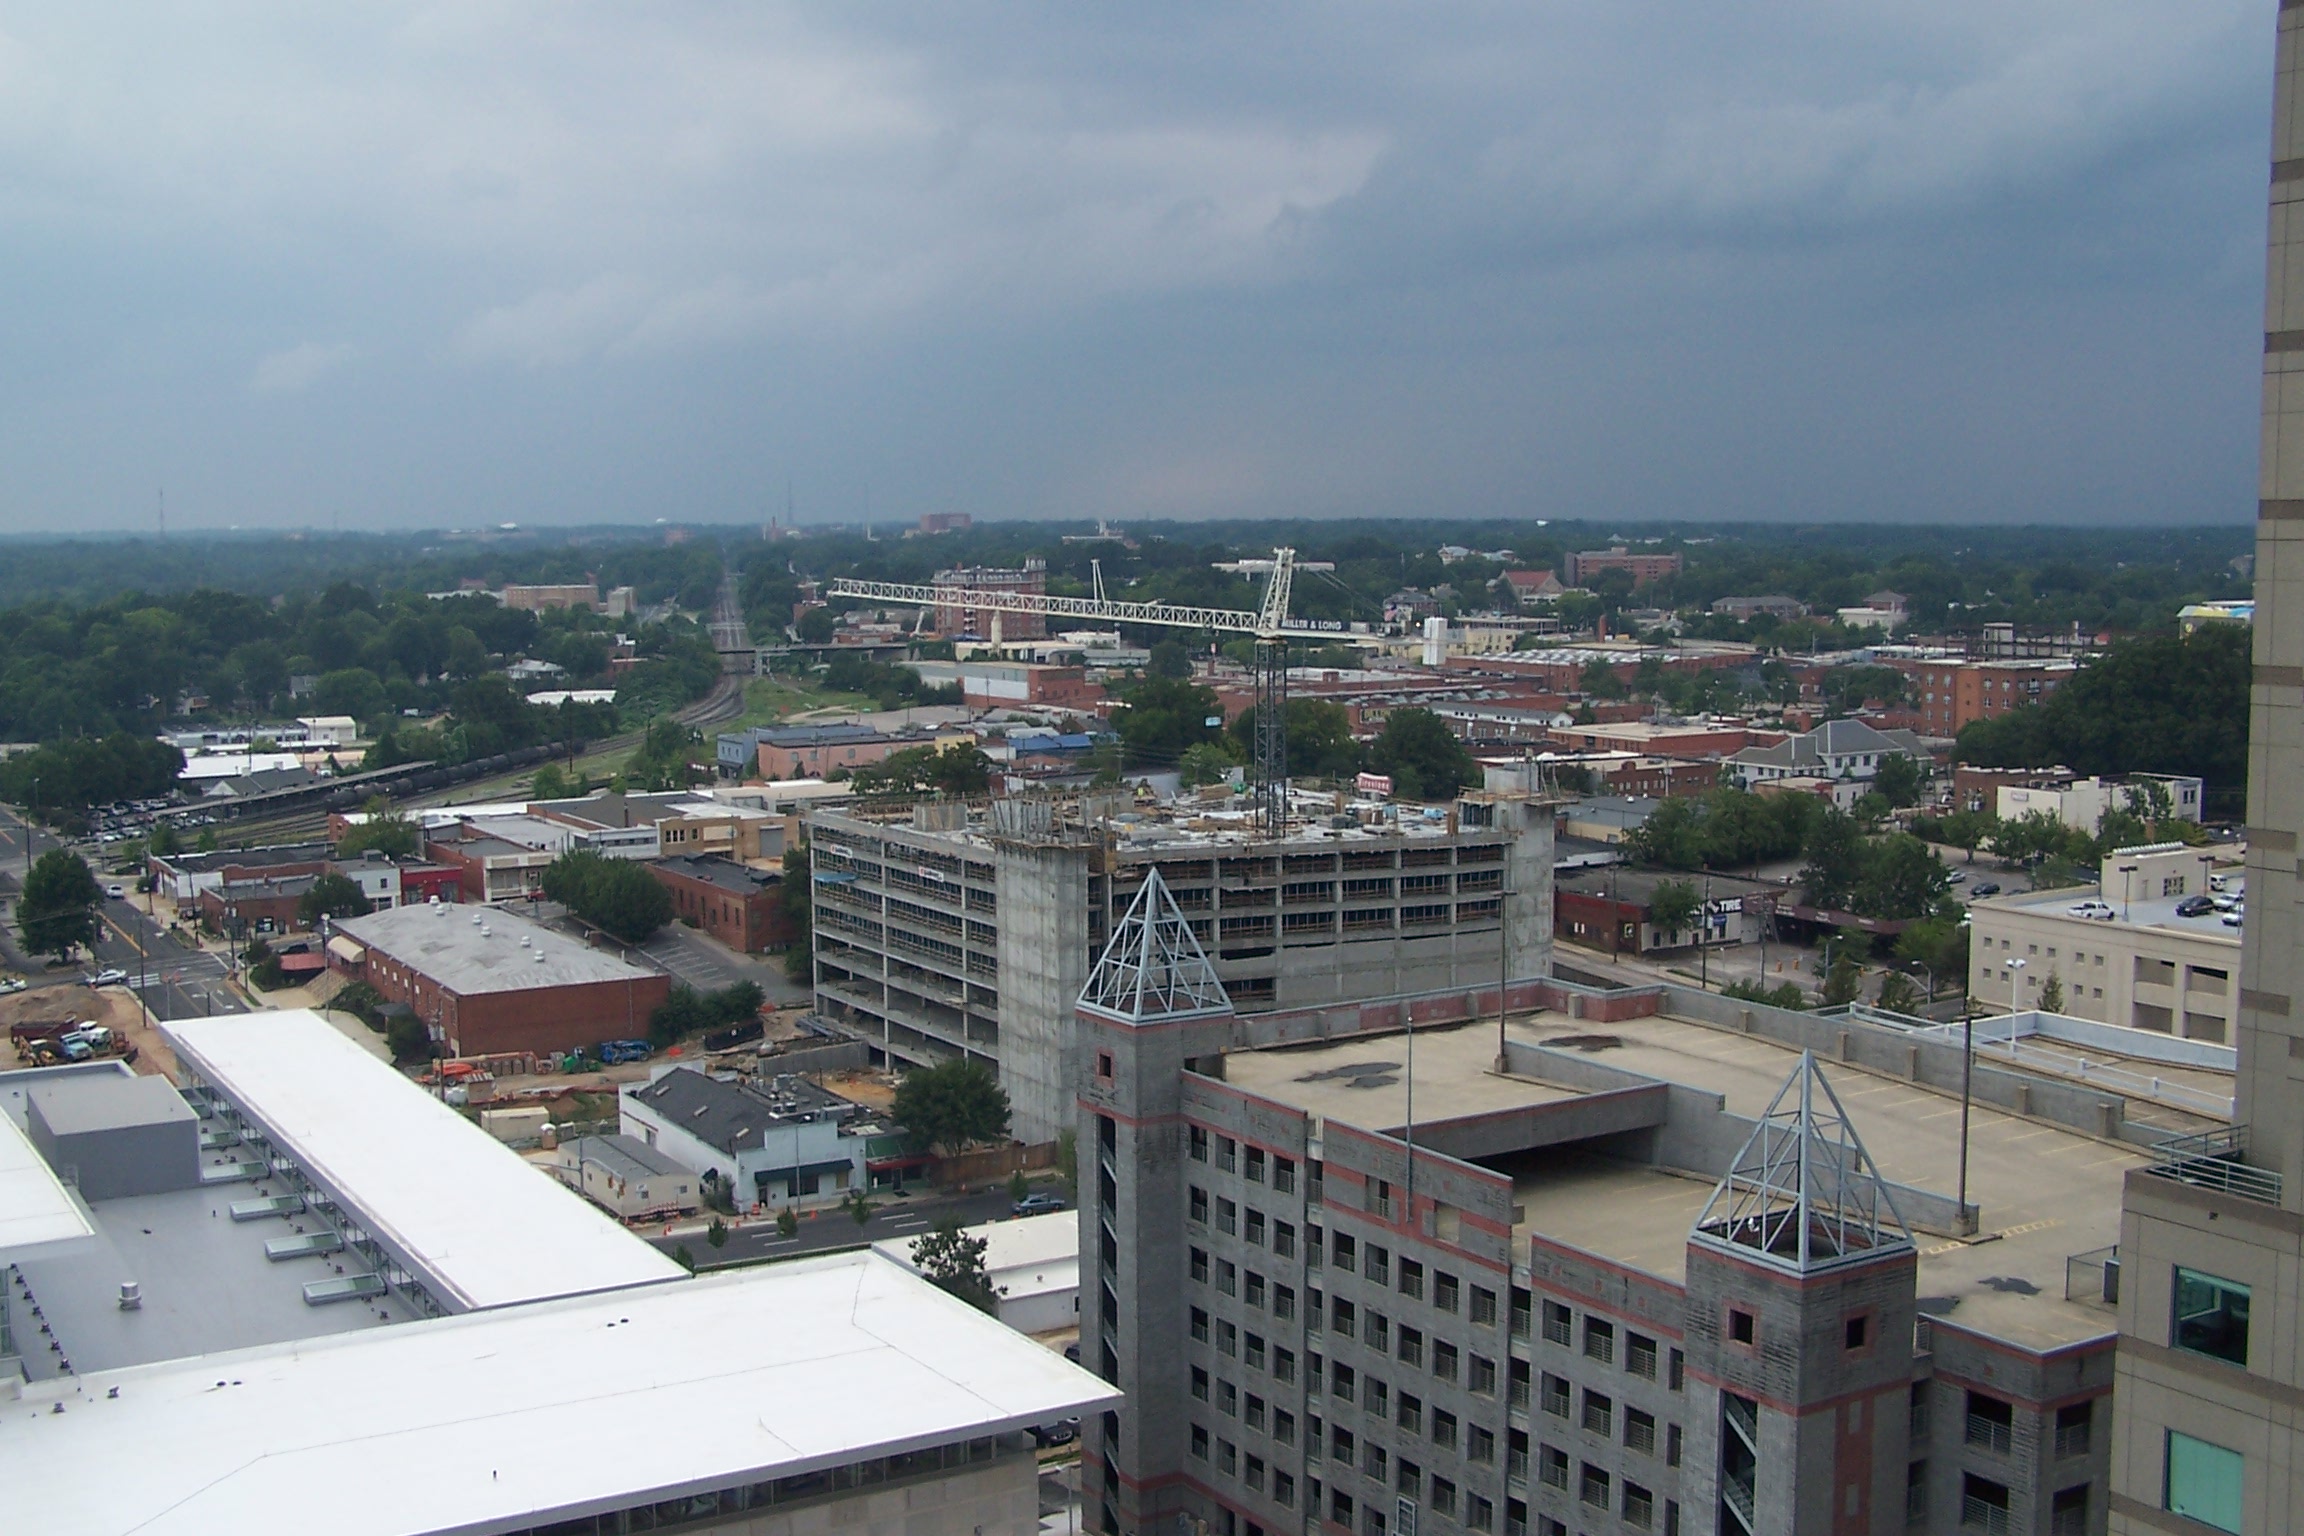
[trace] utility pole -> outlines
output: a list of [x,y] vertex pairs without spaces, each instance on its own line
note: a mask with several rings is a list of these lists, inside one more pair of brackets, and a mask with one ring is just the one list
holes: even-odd
[[1509,892],[1502,889],[1500,882],[1499,895],[1499,976],[1497,1073],[1506,1073],[1509,1069],[1506,1028],[1508,1006],[1509,954]]

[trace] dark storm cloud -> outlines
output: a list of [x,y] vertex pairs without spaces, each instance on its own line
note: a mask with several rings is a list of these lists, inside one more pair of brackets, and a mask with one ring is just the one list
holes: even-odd
[[164,483],[176,518],[207,524],[758,517],[795,492],[804,516],[1432,513],[2234,520],[2249,511],[2272,10],[2259,0],[1681,5],[1563,1],[1504,6],[841,8],[547,6],[0,8],[0,527],[141,526]]

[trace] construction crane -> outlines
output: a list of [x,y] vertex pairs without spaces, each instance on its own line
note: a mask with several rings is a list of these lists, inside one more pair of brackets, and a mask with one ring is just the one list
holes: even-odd
[[1252,563],[1269,574],[1259,608],[1254,611],[1108,599],[1098,595],[1090,598],[837,578],[828,585],[827,595],[891,604],[971,608],[993,614],[995,645],[999,640],[999,615],[1006,613],[1082,618],[1249,635],[1255,638],[1256,707],[1254,785],[1258,817],[1268,837],[1284,835],[1287,781],[1285,727],[1288,641],[1299,638],[1333,641],[1350,637],[1344,623],[1291,620],[1287,613],[1296,563],[1294,549],[1276,548],[1270,561]]

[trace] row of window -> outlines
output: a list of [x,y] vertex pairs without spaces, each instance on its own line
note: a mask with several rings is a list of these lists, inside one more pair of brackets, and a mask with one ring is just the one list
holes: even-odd
[[[1402,1323],[1395,1329],[1388,1315],[1369,1309],[1364,1311],[1340,1295],[1328,1300],[1328,1328],[1337,1338],[1358,1339],[1367,1351],[1397,1359],[1403,1365],[1424,1369],[1428,1358],[1430,1371],[1437,1380],[1452,1384],[1462,1380],[1474,1394],[1493,1395],[1497,1388],[1497,1364],[1493,1359],[1477,1353],[1467,1354],[1458,1345],[1436,1337],[1428,1340],[1421,1329]],[[1320,1293],[1315,1287],[1310,1293],[1315,1316],[1319,1316]]]
[[[1618,1479],[1606,1469],[1585,1461],[1575,1465],[1574,1487],[1579,1503],[1603,1512],[1613,1510],[1625,1524],[1641,1530],[1655,1529],[1658,1501],[1652,1490],[1629,1479]],[[1540,1461],[1540,1480],[1544,1486],[1565,1492],[1570,1489],[1570,1461],[1564,1453],[1553,1447],[1544,1447]],[[1679,1529],[1678,1503],[1666,1499],[1662,1504],[1664,1536],[1677,1536]],[[1558,1524],[1547,1521],[1548,1529]]]
[[[1249,1183],[1262,1184],[1268,1181],[1279,1193],[1292,1193],[1296,1187],[1296,1165],[1294,1160],[1252,1145],[1245,1146],[1228,1136],[1214,1136],[1217,1166],[1226,1173],[1239,1172]],[[1211,1135],[1206,1128],[1194,1124],[1188,1130],[1188,1150],[1192,1160],[1204,1163],[1210,1162]]]
[[[1628,1373],[1645,1380],[1658,1379],[1659,1340],[1632,1329],[1622,1329],[1623,1367]],[[1582,1354],[1599,1363],[1612,1366],[1617,1360],[1618,1324],[1608,1319],[1587,1314],[1583,1325]],[[1547,1299],[1542,1304],[1542,1336],[1545,1342],[1565,1348],[1577,1347],[1573,1312],[1567,1305]],[[1668,1385],[1673,1392],[1684,1389],[1684,1354],[1676,1347],[1669,1351]]]
[[[1330,1234],[1327,1262],[1337,1272],[1357,1274],[1373,1285],[1391,1288],[1410,1300],[1425,1299],[1427,1270],[1422,1262],[1402,1257],[1398,1263],[1396,1281],[1391,1251],[1382,1244],[1359,1241],[1354,1235],[1340,1231]],[[1462,1314],[1473,1326],[1492,1327],[1497,1319],[1497,1293],[1476,1283],[1467,1288],[1456,1274],[1436,1269],[1430,1273],[1430,1303],[1436,1310],[1452,1315]],[[1367,1182],[1370,1212],[1390,1220],[1392,1216],[1391,1187],[1387,1181],[1372,1179]],[[1318,1227],[1307,1231],[1307,1259],[1319,1267]]]
[[[1606,1442],[1615,1440],[1619,1407],[1612,1396],[1586,1387],[1582,1395],[1582,1409],[1576,1420],[1584,1431]],[[1658,1449],[1658,1419],[1647,1411],[1625,1403],[1621,1412],[1622,1444],[1639,1454],[1655,1456]],[[1573,1389],[1567,1380],[1547,1372],[1543,1377],[1542,1408],[1546,1414],[1564,1421],[1571,1419]],[[1682,1433],[1678,1423],[1667,1423],[1663,1440],[1665,1464],[1672,1467],[1680,1464]]]

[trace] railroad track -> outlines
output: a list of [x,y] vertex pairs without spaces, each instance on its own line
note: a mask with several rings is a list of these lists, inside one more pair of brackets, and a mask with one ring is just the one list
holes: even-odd
[[[237,823],[215,829],[237,846],[316,839],[325,831],[329,811],[320,809],[257,821]],[[699,730],[742,713],[745,677],[725,674],[706,695],[674,712],[674,718]],[[516,772],[444,787],[409,799],[405,808],[417,809],[488,798],[492,790],[509,788],[532,780],[535,769],[531,767]],[[604,739],[588,747],[578,758],[579,765],[629,754],[641,744],[644,733],[635,731]]]

